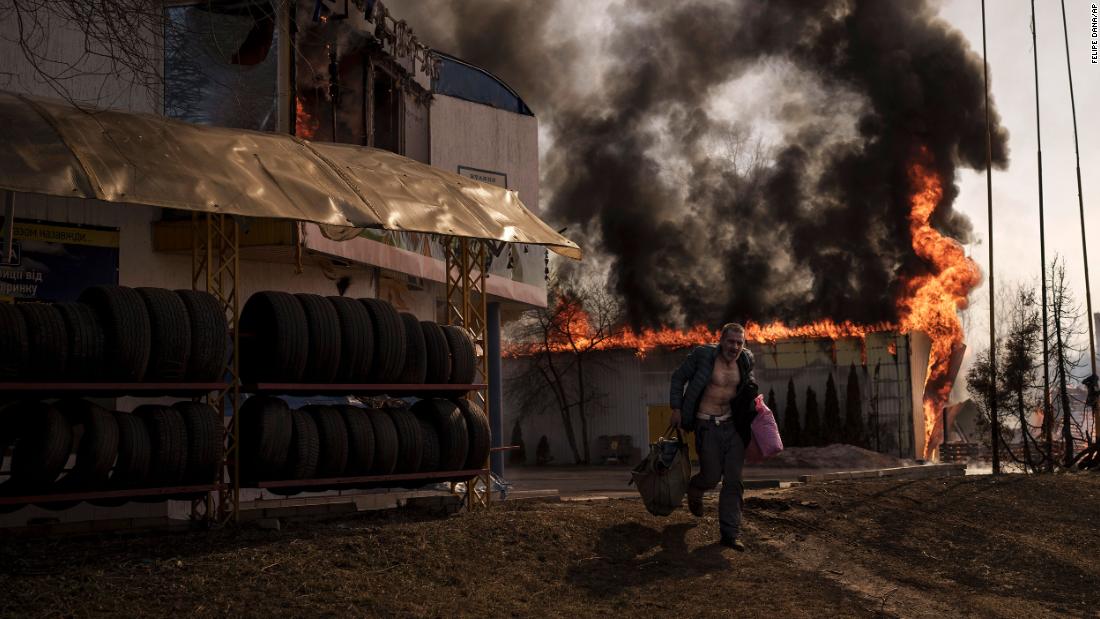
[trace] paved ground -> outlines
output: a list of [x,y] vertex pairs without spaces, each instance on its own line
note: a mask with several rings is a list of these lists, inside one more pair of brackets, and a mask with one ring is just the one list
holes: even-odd
[[[503,478],[512,484],[512,495],[558,492],[564,499],[589,496],[603,496],[611,498],[637,496],[637,491],[626,483],[630,480],[632,466],[597,466],[558,465],[554,466],[506,466]],[[744,477],[747,482],[755,480],[778,480],[782,482],[796,482],[799,475],[828,473],[846,469],[823,469],[746,467]],[[754,484],[746,483],[750,490]]]

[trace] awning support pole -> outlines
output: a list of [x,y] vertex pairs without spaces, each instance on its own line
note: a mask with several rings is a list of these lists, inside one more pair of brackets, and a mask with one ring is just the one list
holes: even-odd
[[239,517],[239,418],[237,414],[240,404],[239,351],[239,224],[235,217],[222,214],[197,214],[192,215],[192,289],[208,291],[219,301],[226,315],[232,339],[232,350],[225,369],[226,389],[208,397],[208,403],[219,412],[223,421],[227,412],[232,411],[232,419],[226,431],[225,470],[229,475],[228,483],[222,485],[218,493],[218,521],[237,521]]
[[[487,323],[487,304],[486,283],[489,265],[489,251],[487,242],[477,239],[444,237],[446,293],[446,324],[464,327],[473,339],[478,360],[476,382],[489,383]],[[471,509],[477,506],[488,507],[492,488],[489,472],[474,478],[467,484],[466,497],[467,508]],[[467,397],[489,415],[488,399],[484,389],[468,393]],[[488,469],[489,462],[482,467]]]
[[[487,321],[488,399],[488,413],[490,422],[491,440],[491,447],[496,448],[503,447],[503,415],[500,313],[500,302],[488,303]],[[491,452],[490,461],[490,468],[493,474],[503,477],[504,473],[504,456],[502,451]]]

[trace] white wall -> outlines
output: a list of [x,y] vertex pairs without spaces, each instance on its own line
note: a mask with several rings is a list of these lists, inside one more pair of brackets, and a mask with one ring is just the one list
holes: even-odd
[[[648,442],[648,427],[647,408],[649,403],[660,403],[660,399],[648,388],[652,384],[644,380],[644,363],[628,351],[614,351],[595,356],[586,373],[586,381],[604,395],[599,401],[587,404],[589,449],[593,463],[598,463],[597,440],[600,435],[631,435],[634,447],[644,448]],[[503,435],[506,442],[510,440],[514,424],[519,418],[528,464],[535,463],[536,448],[541,436],[547,436],[554,464],[574,464],[574,459],[555,400],[548,391],[539,409],[523,409],[518,401],[514,383],[508,381],[523,371],[526,359],[504,359],[504,420]],[[574,411],[573,424],[579,450],[583,451],[579,419]],[[668,378],[663,381],[664,404],[667,404]]]
[[457,174],[459,165],[504,173],[508,175],[508,188],[518,191],[521,199],[528,208],[537,213],[539,208],[538,124],[535,117],[510,112],[448,96],[435,94],[431,108],[431,165]]
[[[437,93],[433,98],[430,117],[431,135],[431,165],[457,174],[460,166],[505,174],[507,178],[507,188],[517,191],[524,205],[534,213],[540,215],[539,198],[538,120],[534,117],[511,112]],[[509,274],[505,268],[509,258],[507,250],[494,261],[492,272],[506,277],[510,276],[545,290],[544,263],[545,249],[532,245],[526,254],[516,245],[511,252],[513,271]]]

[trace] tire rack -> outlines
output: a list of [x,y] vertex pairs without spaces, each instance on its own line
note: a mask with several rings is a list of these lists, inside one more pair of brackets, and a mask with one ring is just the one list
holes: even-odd
[[[193,503],[193,518],[204,506],[206,519],[222,522],[239,521],[239,419],[236,413],[240,408],[242,387],[239,372],[238,350],[239,292],[239,224],[232,215],[192,213],[192,289],[208,291],[221,302],[227,318],[233,342],[226,369],[227,383],[207,397],[207,402],[224,416],[227,409],[235,411],[226,432],[225,471],[234,466],[233,473],[216,486],[217,494],[216,514],[211,497]],[[485,292],[489,254],[487,241],[444,236],[446,287],[447,324],[465,327],[472,333],[478,357],[476,383],[471,385],[347,385],[261,384],[249,386],[253,393],[408,393],[469,390],[467,397],[479,405],[488,415],[487,401],[488,360],[486,354],[487,298]],[[351,483],[405,479],[433,479],[465,477],[471,478],[461,493],[467,508],[488,507],[491,493],[491,480],[487,461],[482,469],[410,475],[349,478]],[[304,486],[330,484],[335,480],[295,480],[291,482],[263,482],[258,487],[277,487],[269,484]],[[452,481],[452,493],[457,484]]]
[[[465,327],[473,337],[478,360],[476,380],[481,386],[467,393],[467,398],[481,407],[485,414],[489,414],[487,395],[488,372],[487,341],[487,305],[486,282],[491,258],[487,240],[451,237],[444,239],[446,292],[446,324]],[[467,508],[488,507],[491,499],[491,478],[487,460],[481,472],[469,481],[462,492]]]
[[[240,394],[242,390],[238,366],[239,272],[239,225],[234,216],[192,213],[192,289],[209,292],[223,305],[232,338],[232,346],[226,369],[226,383],[0,383],[0,394],[47,397],[58,394],[202,397],[224,417],[227,407],[235,412],[226,431],[223,471],[234,466],[233,475],[210,484],[11,497],[0,497],[0,504],[4,504],[199,493],[206,496],[192,501],[192,519],[221,522],[238,521],[240,488],[238,463]],[[488,372],[486,329],[487,321],[485,286],[489,253],[487,243],[481,240],[449,237],[443,239],[446,261],[447,324],[465,327],[473,334],[478,358],[476,383],[467,385],[291,384],[263,383],[249,386],[253,393],[372,393],[404,394],[463,391],[487,413],[486,395]],[[389,481],[469,478],[461,494],[468,509],[489,506],[491,491],[490,475],[487,461],[483,468],[470,470],[313,480],[271,481],[258,484],[260,488],[294,486],[355,484]],[[458,482],[451,481],[453,493]]]
[[[260,395],[344,395],[349,393],[386,395],[399,397],[409,395],[426,395],[432,392],[452,393],[458,391],[470,392],[487,388],[484,384],[349,384],[250,383],[242,387],[243,392]],[[366,484],[406,480],[438,480],[451,482],[453,493],[455,483],[474,479],[488,475],[488,470],[483,468],[457,471],[438,471],[414,473],[292,480],[273,480],[257,482],[254,487],[262,489],[271,488],[324,486],[321,490],[350,490]]]
[[[18,383],[0,383],[0,394],[14,396],[18,398],[52,398],[60,394],[109,397],[120,396],[153,396],[194,397],[226,389],[223,383],[143,383],[73,382],[22,382]],[[13,496],[0,496],[0,505],[78,501],[103,498],[120,498],[167,495],[202,494],[209,498],[211,492],[222,490],[223,484],[212,480],[209,484],[89,491]],[[192,500],[192,518],[202,517],[201,512],[196,516],[196,503],[206,503],[207,499]]]

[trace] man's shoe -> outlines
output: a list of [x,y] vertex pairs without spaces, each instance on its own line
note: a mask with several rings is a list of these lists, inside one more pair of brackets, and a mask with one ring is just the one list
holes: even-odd
[[702,517],[704,513],[703,508],[703,501],[702,497],[693,497],[689,495],[688,498],[688,507],[690,512],[697,517]]
[[723,536],[720,541],[721,545],[731,548],[739,552],[744,552],[746,549],[745,545],[738,539],[733,537]]

